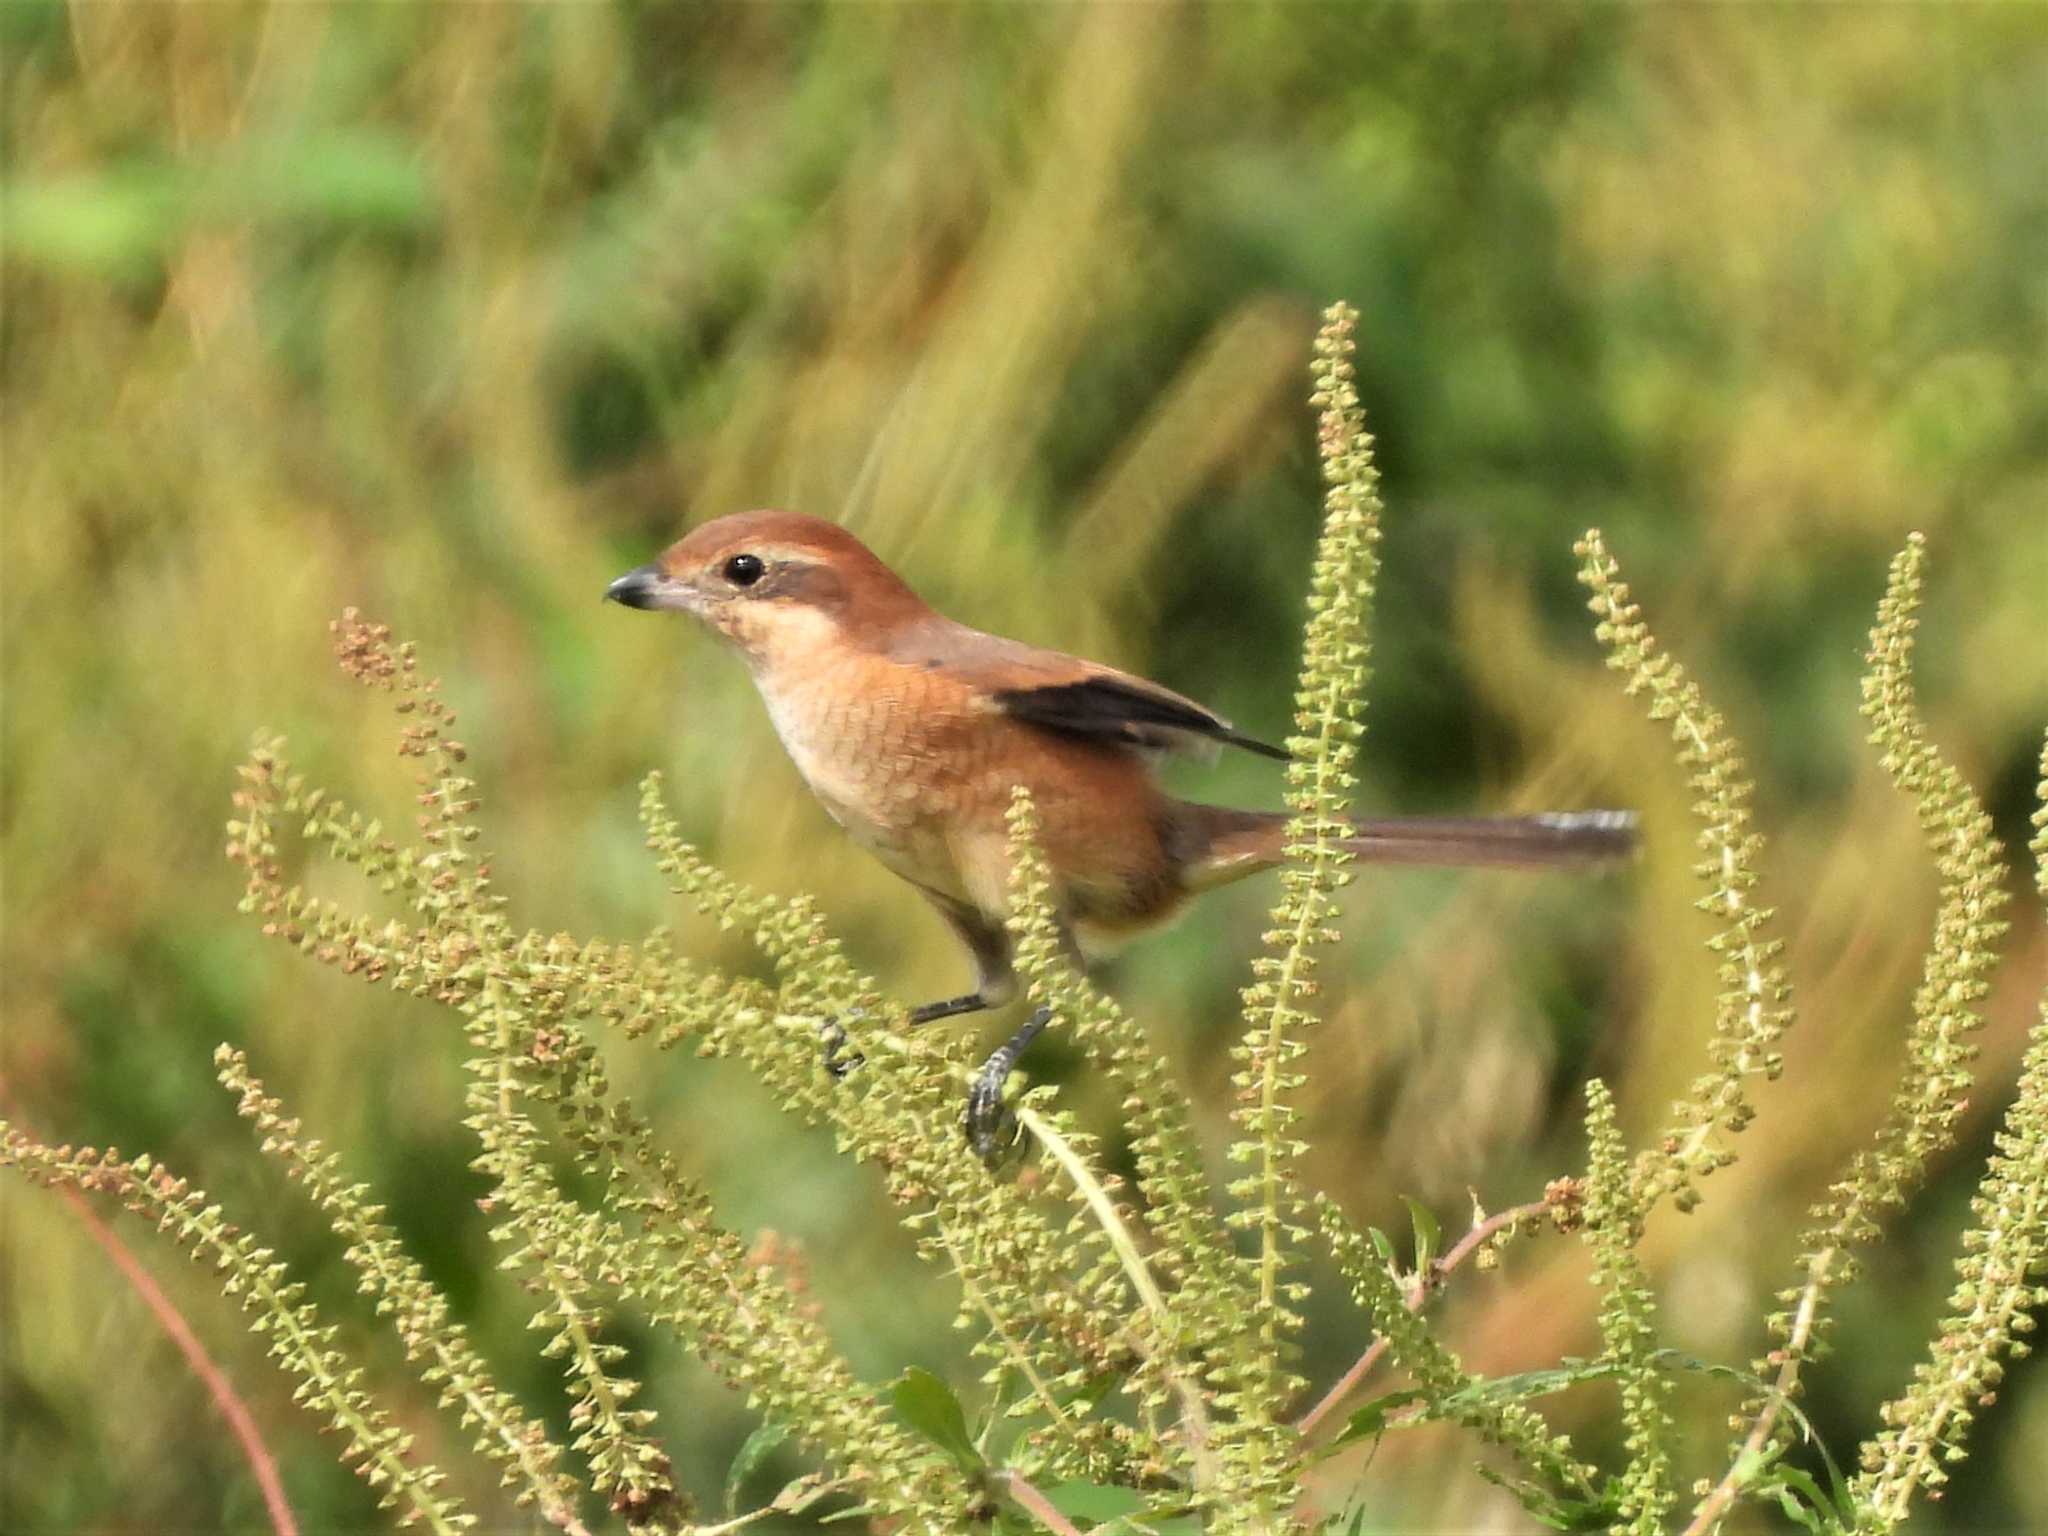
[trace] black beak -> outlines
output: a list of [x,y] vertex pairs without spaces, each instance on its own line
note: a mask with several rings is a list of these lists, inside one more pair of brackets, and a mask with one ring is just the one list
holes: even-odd
[[630,571],[613,581],[605,591],[604,598],[634,609],[652,609],[660,606],[656,595],[665,578],[656,565],[647,564]]

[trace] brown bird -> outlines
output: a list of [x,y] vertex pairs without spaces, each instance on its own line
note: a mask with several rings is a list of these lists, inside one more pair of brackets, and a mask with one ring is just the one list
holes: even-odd
[[[744,659],[784,746],[810,789],[846,833],[929,899],[972,955],[974,990],[912,1010],[914,1024],[1001,1006],[1016,994],[1007,926],[1009,847],[1006,818],[1015,785],[1031,790],[1063,931],[1084,963],[1171,919],[1191,896],[1282,862],[1287,816],[1180,801],[1162,790],[1153,770],[1164,754],[1214,755],[1226,744],[1285,761],[1288,752],[1240,733],[1214,712],[1156,684],[1106,666],[980,632],[937,614],[851,533],[819,518],[761,510],[712,520],[609,586],[605,597],[634,608],[684,610],[710,626]],[[1344,846],[1366,861],[1545,868],[1614,858],[1634,846],[1634,817],[1624,812],[1595,811],[1502,818],[1359,819]],[[987,1156],[1005,1119],[999,1092],[1011,1065],[1047,1022],[1042,1011],[989,1060],[971,1095],[966,1128]]]

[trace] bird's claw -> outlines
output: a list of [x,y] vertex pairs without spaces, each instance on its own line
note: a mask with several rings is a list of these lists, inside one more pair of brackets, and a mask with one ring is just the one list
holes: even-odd
[[828,1074],[836,1081],[841,1081],[865,1063],[865,1056],[857,1051],[847,1051],[848,1035],[844,1027],[836,1017],[825,1021],[819,1028],[820,1037],[823,1042],[823,1065]]
[[1021,1134],[1018,1119],[1004,1101],[1003,1090],[1008,1077],[1025,1050],[1048,1025],[1053,1014],[1049,1007],[1040,1007],[1010,1040],[991,1054],[972,1081],[960,1124],[972,1149],[985,1165],[995,1168],[1020,1144]]
[[964,1133],[975,1155],[990,1169],[998,1168],[1016,1149],[1021,1139],[1020,1122],[1004,1101],[1003,1090],[1011,1064],[999,1051],[976,1075],[970,1086],[960,1121]]

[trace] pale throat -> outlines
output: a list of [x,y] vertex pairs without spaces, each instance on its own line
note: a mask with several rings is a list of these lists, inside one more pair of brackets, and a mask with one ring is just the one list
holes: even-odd
[[[898,875],[959,900],[981,896],[973,871],[964,871],[944,825],[932,819],[922,785],[895,761],[901,702],[887,690],[875,698],[874,657],[848,645],[830,614],[795,606],[761,619],[742,647],[774,728],[794,766],[827,814],[858,844]],[[997,847],[1001,868],[992,879],[997,901],[1006,887],[1006,847]]]
[[850,686],[845,674],[847,652],[839,625],[831,615],[809,605],[779,604],[772,610],[754,613],[733,637],[748,666],[780,740],[805,781],[837,821],[854,831],[859,817],[853,808],[860,797],[862,765],[852,761],[842,725]]
[[806,684],[831,670],[845,648],[841,628],[832,616],[809,604],[782,602],[739,611],[720,627],[746,663],[760,692],[774,710],[776,697],[804,692]]

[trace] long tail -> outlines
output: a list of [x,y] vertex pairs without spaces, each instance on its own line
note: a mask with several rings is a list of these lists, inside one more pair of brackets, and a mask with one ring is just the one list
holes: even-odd
[[[1342,846],[1362,859],[1378,863],[1542,869],[1590,865],[1626,858],[1637,849],[1637,829],[1635,813],[1611,809],[1504,817],[1392,817],[1354,820]],[[1181,808],[1187,854],[1181,865],[1189,888],[1207,889],[1277,865],[1284,859],[1287,816],[1186,803]]]

